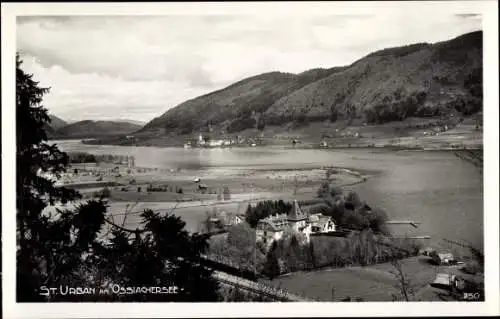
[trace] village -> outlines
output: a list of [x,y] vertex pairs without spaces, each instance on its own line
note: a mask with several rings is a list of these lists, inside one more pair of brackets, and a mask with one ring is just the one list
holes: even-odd
[[254,147],[262,142],[260,139],[253,137],[246,138],[242,136],[237,136],[233,138],[211,139],[211,138],[200,133],[197,138],[194,138],[184,144],[184,148],[187,149],[194,147],[205,148],[218,148],[222,147],[243,146],[250,146]]
[[[304,239],[304,243],[310,242],[310,236],[321,234],[335,234],[340,236],[345,233],[340,232],[336,232],[336,227],[334,222],[331,217],[318,213],[310,214],[302,210],[296,199],[294,199],[291,210],[287,213],[271,215],[258,221],[255,231],[255,237],[257,242],[261,242],[269,248],[274,241],[282,239],[285,232],[290,231],[300,236]],[[216,233],[223,233],[225,228],[245,222],[245,215],[229,213],[225,211],[217,211],[209,216],[208,222],[212,225],[207,228]]]

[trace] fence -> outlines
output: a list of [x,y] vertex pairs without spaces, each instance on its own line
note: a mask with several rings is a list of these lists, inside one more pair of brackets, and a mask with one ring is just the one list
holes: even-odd
[[218,255],[211,254],[209,255],[202,255],[203,262],[206,266],[211,267],[232,275],[244,278],[248,280],[255,281],[257,280],[257,274],[252,270],[235,263],[231,260],[225,257],[218,256]]
[[277,301],[314,301],[311,299],[306,297],[291,293],[284,289],[275,287],[271,285],[266,285],[260,282],[255,282],[231,275],[219,272],[215,272],[214,275],[217,280],[224,283],[234,286],[238,288],[244,289],[257,294],[266,296]]

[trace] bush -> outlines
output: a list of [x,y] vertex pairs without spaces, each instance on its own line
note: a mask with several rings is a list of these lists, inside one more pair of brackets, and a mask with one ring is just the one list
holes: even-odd
[[386,222],[388,219],[388,214],[383,210],[379,208],[376,208],[371,211],[368,216],[369,226],[374,232],[379,232],[388,235],[390,233],[387,227]]
[[183,194],[183,189],[180,187],[175,191],[179,194]]
[[324,198],[335,197],[343,194],[343,190],[339,187],[335,186],[336,187],[332,187],[328,181],[324,181],[321,185],[317,192],[317,197]]
[[462,269],[466,273],[475,275],[476,274],[482,272],[482,270],[480,264],[475,260],[470,260],[472,261],[468,261]]
[[95,155],[83,152],[71,152],[73,153],[68,153],[69,161],[71,163],[95,163],[96,161],[96,157]]
[[111,193],[110,189],[108,187],[104,187],[104,188],[99,191],[98,191],[94,193],[94,197],[107,198],[109,198]]
[[324,198],[326,198],[329,193],[330,186],[329,182],[326,181],[322,183],[320,187],[317,191],[317,197]]
[[349,205],[349,207],[352,207],[352,209],[356,209],[362,206],[363,204],[360,199],[359,195],[355,192],[354,191],[350,191],[346,197],[345,199],[346,209]]

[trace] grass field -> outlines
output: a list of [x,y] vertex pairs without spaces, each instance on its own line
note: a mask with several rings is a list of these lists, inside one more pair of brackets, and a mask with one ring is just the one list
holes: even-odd
[[[393,301],[392,294],[398,294],[397,281],[393,273],[395,269],[389,262],[365,267],[358,266],[345,268],[327,269],[309,272],[297,272],[274,279],[273,284],[292,292],[303,293],[310,297],[326,301],[340,301],[345,298],[361,298],[365,301]],[[431,265],[428,261],[429,257],[417,256],[401,260],[403,270],[410,280],[410,287],[414,289],[415,293],[412,300],[433,301],[451,300],[447,292],[429,285],[434,279],[437,273],[448,273],[458,275],[470,279],[482,281],[482,276],[473,276],[465,274],[457,268]]]

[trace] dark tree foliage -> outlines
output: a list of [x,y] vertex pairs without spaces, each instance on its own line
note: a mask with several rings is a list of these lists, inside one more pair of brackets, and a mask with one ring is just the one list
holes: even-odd
[[223,189],[223,199],[226,200],[230,200],[231,198],[231,193],[229,187],[225,186]]
[[278,254],[277,251],[278,247],[277,242],[273,242],[272,246],[269,251],[267,255],[266,261],[264,265],[263,274],[267,276],[272,280],[274,277],[278,276],[281,272],[279,261],[277,254]]
[[[47,137],[43,128],[49,121],[46,109],[41,105],[43,96],[49,90],[42,87],[20,68],[22,62],[17,55],[16,83],[17,141],[17,295],[17,302],[56,301],[103,301],[107,300],[136,301],[218,301],[217,283],[212,277],[211,271],[200,264],[200,255],[206,251],[207,238],[196,234],[192,235],[184,230],[185,223],[173,215],[160,216],[147,209],[141,216],[144,228],[134,231],[115,224],[106,218],[107,204],[102,198],[78,204],[74,210],[57,210],[50,214],[42,211],[50,204],[64,203],[81,197],[76,191],[56,186],[52,180],[44,177],[42,173],[60,174],[65,171],[69,157],[54,145],[46,144]],[[177,294],[158,294],[60,295],[43,295],[44,287],[86,287],[100,289],[111,285],[126,287],[161,287],[173,285],[178,287]]]
[[345,199],[345,204],[347,209],[347,206],[352,207],[352,209],[356,209],[360,208],[363,204],[359,196],[356,192],[352,191],[350,191],[347,195]]
[[285,202],[282,200],[276,201],[268,200],[266,201],[262,201],[258,203],[255,207],[249,205],[247,209],[245,219],[249,225],[254,229],[257,225],[258,221],[271,215],[287,213],[291,209],[292,205],[291,203]]
[[131,233],[119,229],[114,231],[110,246],[101,247],[102,254],[109,257],[101,261],[100,271],[110,274],[110,281],[123,287],[131,287],[178,286],[178,293],[169,295],[131,295],[113,296],[113,300],[128,301],[214,301],[218,300],[217,290],[219,285],[211,277],[212,271],[195,262],[200,260],[200,253],[205,252],[208,246],[206,236],[195,234],[191,235],[184,229],[185,223],[178,217],[168,214],[162,216],[150,210],[145,210],[141,215],[145,230],[131,237]]
[[76,153],[68,153],[69,161],[71,163],[93,163],[97,162],[95,155],[87,153],[82,152],[78,152]]
[[388,56],[401,57],[411,54],[429,46],[429,44],[425,43],[415,43],[417,44],[413,44],[399,47],[383,49],[370,54],[366,57]]
[[46,144],[47,136],[43,126],[50,121],[46,109],[41,105],[43,96],[50,89],[39,87],[37,82],[32,79],[32,75],[27,74],[20,68],[22,61],[16,55],[16,136],[17,140],[16,157],[16,167],[17,179],[16,183],[17,227],[18,248],[17,255],[18,268],[17,277],[17,298],[21,301],[36,301],[41,299],[37,292],[39,288],[49,277],[50,273],[47,269],[54,256],[52,248],[44,244],[44,240],[50,232],[62,226],[66,221],[53,222],[46,216],[42,216],[42,210],[49,204],[57,201],[66,202],[79,196],[76,191],[60,187],[58,188],[48,179],[40,176],[39,172],[57,175],[65,171],[65,167],[68,161],[67,155],[59,150],[56,145]]
[[227,132],[229,133],[233,133],[242,131],[246,129],[254,128],[256,124],[256,123],[255,119],[246,116],[242,116],[233,120],[231,123],[227,128]]

